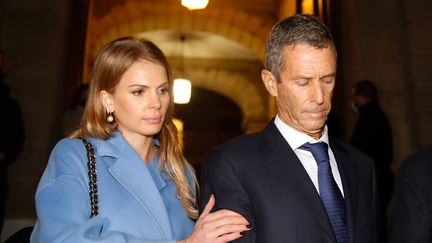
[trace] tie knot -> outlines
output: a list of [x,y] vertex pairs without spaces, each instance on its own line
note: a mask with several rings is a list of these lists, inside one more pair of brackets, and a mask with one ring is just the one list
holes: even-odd
[[329,161],[328,152],[328,145],[324,142],[320,142],[316,143],[306,143],[299,147],[300,149],[310,151],[317,162],[318,164],[327,161]]

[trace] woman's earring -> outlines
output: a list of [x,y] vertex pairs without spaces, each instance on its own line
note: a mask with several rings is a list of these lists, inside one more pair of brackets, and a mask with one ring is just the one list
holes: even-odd
[[112,123],[114,120],[113,111],[112,111],[108,109],[107,110],[107,117],[106,119],[108,123]]

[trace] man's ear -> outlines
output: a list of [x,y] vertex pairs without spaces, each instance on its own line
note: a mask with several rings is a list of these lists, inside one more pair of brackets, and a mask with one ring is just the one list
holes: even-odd
[[277,97],[277,81],[275,77],[269,70],[265,69],[264,68],[261,72],[261,77],[263,81],[264,85],[271,96]]
[[101,102],[105,109],[109,111],[114,111],[114,104],[112,96],[109,92],[105,90],[101,90],[99,94]]

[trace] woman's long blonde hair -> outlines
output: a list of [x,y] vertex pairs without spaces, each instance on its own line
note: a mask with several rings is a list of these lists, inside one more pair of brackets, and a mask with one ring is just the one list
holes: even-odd
[[[106,113],[99,96],[100,90],[105,90],[112,93],[119,82],[122,76],[132,64],[139,60],[147,60],[161,65],[165,68],[170,85],[172,87],[171,71],[167,60],[164,54],[156,45],[149,41],[132,37],[124,37],[113,41],[104,46],[100,51],[95,61],[93,68],[92,79],[89,90],[89,95],[81,122],[77,130],[69,136],[74,138],[91,136],[102,139],[110,137],[117,129],[117,125],[115,121],[111,123],[106,122]],[[196,178],[192,168],[183,155],[183,145],[178,138],[178,133],[177,129],[172,121],[173,105],[172,98],[172,88],[170,91],[171,103],[169,107],[161,130],[155,137],[159,140],[160,144],[159,153],[161,165],[161,169],[167,173],[172,178],[176,185],[176,193],[180,198],[182,204],[188,216],[195,219],[198,217],[196,198],[196,191],[198,187]]]

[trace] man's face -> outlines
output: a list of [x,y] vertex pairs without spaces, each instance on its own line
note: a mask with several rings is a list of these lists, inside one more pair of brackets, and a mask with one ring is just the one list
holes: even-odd
[[317,49],[307,44],[298,44],[294,46],[288,46],[284,48],[284,58],[285,64],[284,68],[280,73],[280,79],[268,87],[266,86],[269,91],[276,99],[279,117],[287,124],[297,130],[317,139],[321,137],[324,126],[328,115],[331,109],[331,100],[335,83],[336,67],[336,59],[335,54],[332,48]]

